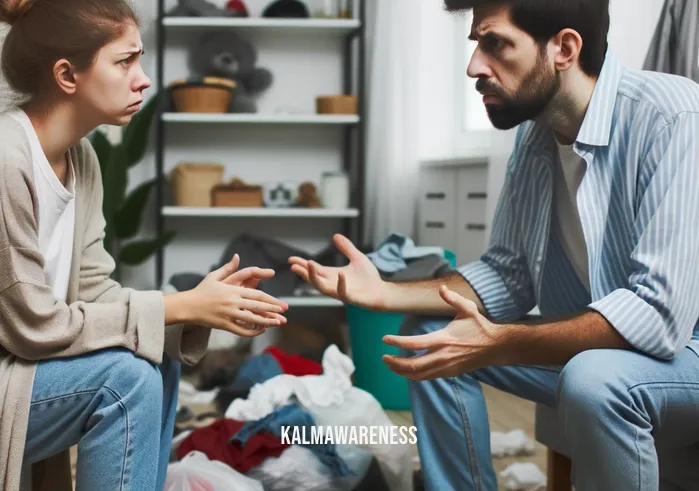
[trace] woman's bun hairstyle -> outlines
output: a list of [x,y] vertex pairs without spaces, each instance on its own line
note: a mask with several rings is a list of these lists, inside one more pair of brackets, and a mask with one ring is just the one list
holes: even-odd
[[26,14],[28,10],[32,7],[36,0],[0,0],[0,21],[13,26],[19,18]]

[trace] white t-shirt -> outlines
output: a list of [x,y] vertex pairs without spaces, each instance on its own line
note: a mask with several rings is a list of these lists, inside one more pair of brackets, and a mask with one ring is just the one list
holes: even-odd
[[72,260],[75,220],[75,175],[70,154],[66,155],[68,159],[67,189],[60,181],[47,160],[31,122],[24,111],[18,110],[10,113],[24,128],[30,143],[34,174],[34,184],[37,192],[39,214],[38,229],[39,249],[45,260],[44,270],[47,284],[51,287],[56,300],[66,301]]
[[555,196],[559,229],[563,247],[578,276],[589,291],[589,273],[587,251],[576,199],[577,192],[586,170],[586,165],[583,159],[574,152],[573,145],[562,145],[557,142],[559,151],[559,166],[556,173]]

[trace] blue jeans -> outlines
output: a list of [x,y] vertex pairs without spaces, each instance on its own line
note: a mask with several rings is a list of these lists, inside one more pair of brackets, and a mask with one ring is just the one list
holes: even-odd
[[[481,382],[531,401],[557,408],[560,429],[567,443],[573,464],[573,481],[576,491],[644,491],[696,489],[699,475],[699,357],[687,347],[673,361],[660,361],[635,352],[618,350],[591,350],[578,355],[562,368],[506,366],[483,369],[457,377],[410,383],[410,393],[426,489],[433,490],[495,491],[497,486],[491,458],[489,425]],[[400,327],[403,335],[422,334],[443,328],[449,320],[411,317]],[[402,356],[412,356],[415,352],[405,351]]]
[[24,461],[25,465],[47,458],[78,444],[78,454],[76,484],[78,490],[161,491],[164,486],[174,429],[181,365],[167,358],[158,367],[126,350],[114,349],[96,352],[79,357],[39,362],[33,388]]

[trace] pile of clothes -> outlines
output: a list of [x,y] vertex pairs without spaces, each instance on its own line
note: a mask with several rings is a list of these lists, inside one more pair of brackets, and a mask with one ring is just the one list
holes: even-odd
[[[346,442],[310,441],[310,434],[331,427],[393,427],[392,422],[372,395],[353,386],[351,380],[354,367],[351,358],[341,352],[335,344],[324,351],[321,363],[272,347],[210,377],[196,388],[184,381],[181,386],[177,421],[166,490],[175,489],[179,481],[196,479],[209,484],[200,488],[216,490],[216,482],[228,482],[226,489],[249,489],[271,491],[315,490],[400,491],[412,489],[413,468],[412,451],[409,445],[374,444],[370,441]],[[190,406],[213,404],[218,409],[196,415]],[[297,434],[293,437],[288,432],[290,428]]]

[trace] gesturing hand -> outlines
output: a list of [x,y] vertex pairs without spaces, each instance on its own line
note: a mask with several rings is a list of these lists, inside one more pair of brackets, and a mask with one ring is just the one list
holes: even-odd
[[442,286],[440,290],[440,296],[458,312],[456,318],[443,329],[423,335],[409,336],[385,336],[383,340],[388,345],[414,351],[426,350],[426,353],[407,358],[384,354],[383,360],[393,372],[413,380],[426,380],[447,377],[453,377],[497,363],[500,352],[502,327],[492,323],[479,312],[475,303]]
[[385,297],[387,289],[386,283],[382,280],[377,269],[367,256],[357,249],[351,241],[342,235],[337,234],[332,238],[336,246],[349,260],[349,265],[342,267],[327,267],[299,257],[291,257],[288,262],[292,264],[292,271],[311,284],[323,294],[342,301],[347,304],[352,304],[371,309],[380,309]]
[[231,261],[220,268],[208,274],[202,282],[191,292],[194,298],[194,303],[197,307],[197,315],[198,323],[217,329],[225,330],[241,336],[252,337],[262,334],[265,328],[280,326],[286,322],[286,318],[281,314],[289,308],[287,304],[265,293],[255,289],[261,280],[275,276],[273,270],[256,268],[247,268],[237,271],[240,261],[237,253]]

